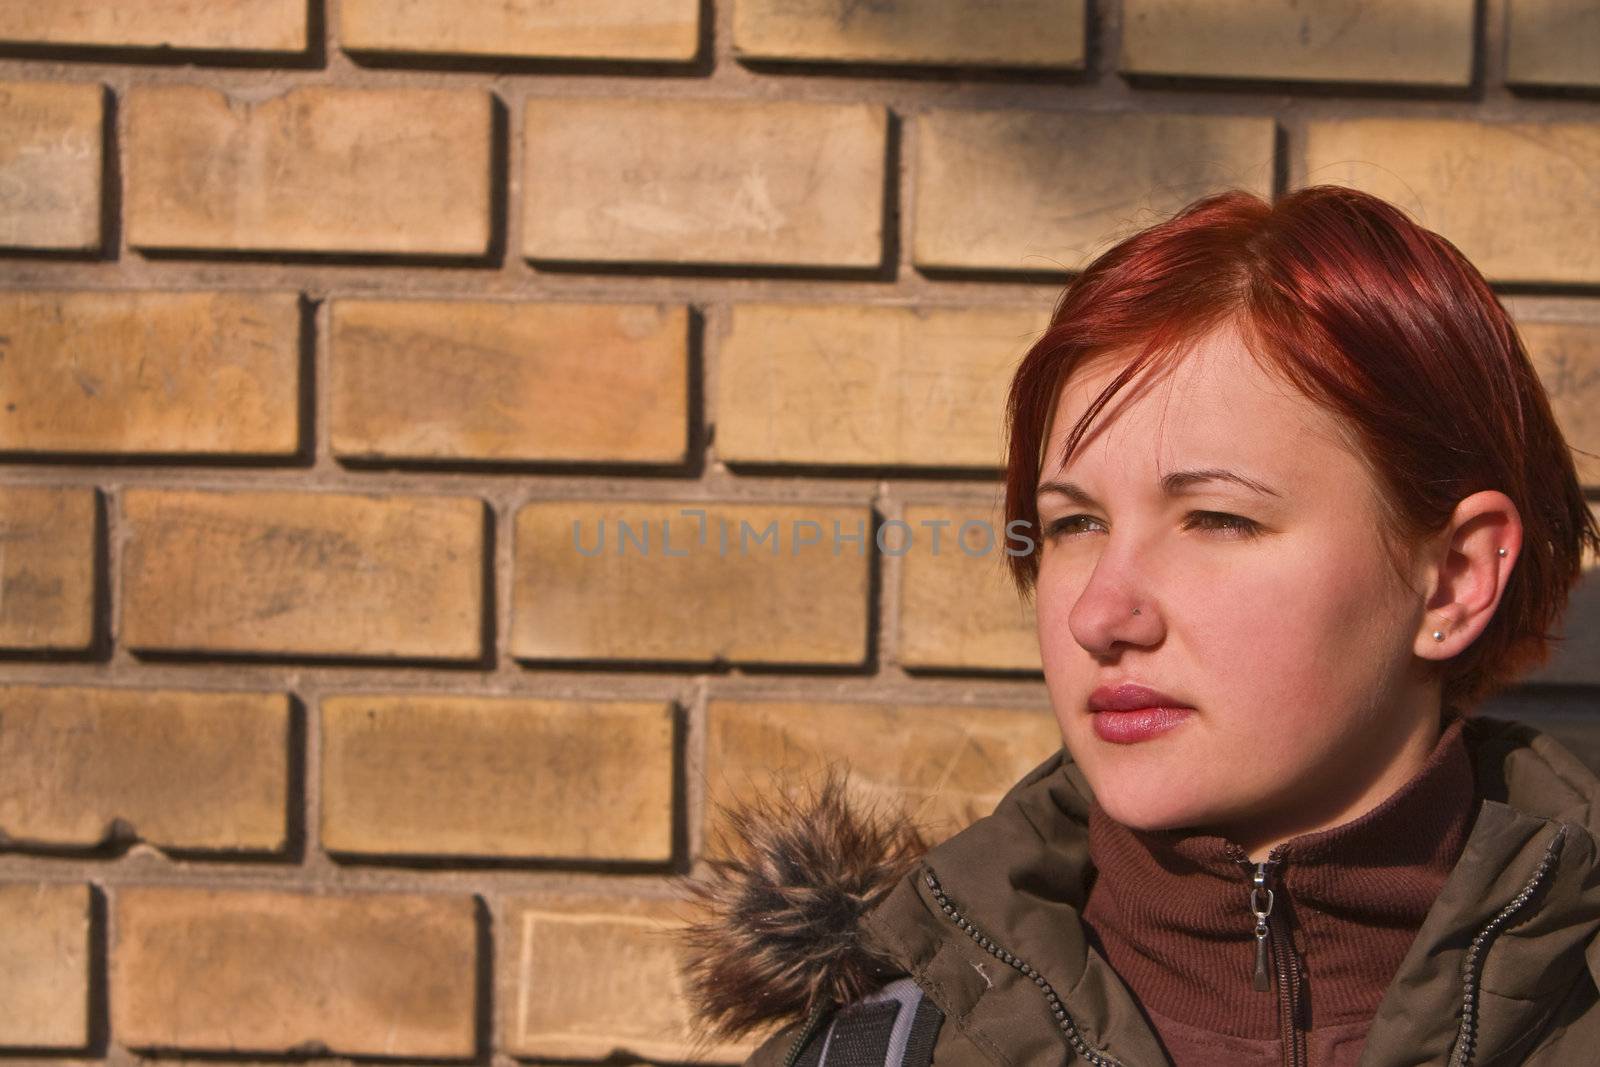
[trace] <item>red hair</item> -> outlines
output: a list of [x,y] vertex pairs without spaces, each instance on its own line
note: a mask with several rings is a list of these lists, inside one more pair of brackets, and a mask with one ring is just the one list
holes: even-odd
[[[1444,664],[1442,699],[1463,711],[1549,655],[1549,643],[1582,567],[1584,549],[1600,550],[1600,530],[1584,498],[1569,449],[1509,315],[1484,278],[1449,241],[1420,226],[1391,204],[1356,190],[1323,184],[1297,190],[1272,204],[1244,191],[1227,191],[1197,200],[1171,218],[1131,236],[1099,256],[1064,289],[1046,330],[1021,361],[1011,383],[1007,407],[1006,519],[1037,533],[1036,491],[1060,389],[1079,360],[1099,352],[1130,347],[1134,356],[1073,427],[1061,457],[1064,464],[1110,398],[1143,370],[1172,360],[1178,348],[1230,320],[1238,323],[1257,359],[1338,417],[1373,476],[1391,555],[1444,528],[1461,499],[1484,489],[1499,490],[1514,502],[1525,528],[1522,549],[1491,623],[1471,646]],[[1032,551],[1009,556],[1012,578],[1025,598],[1037,583],[1039,557]]]

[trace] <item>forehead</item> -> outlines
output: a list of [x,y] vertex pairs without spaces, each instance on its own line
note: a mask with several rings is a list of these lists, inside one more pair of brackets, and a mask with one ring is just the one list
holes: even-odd
[[1172,468],[1229,467],[1282,487],[1325,486],[1336,477],[1365,476],[1346,433],[1334,415],[1261,365],[1231,324],[1178,347],[1171,360],[1158,371],[1144,371],[1122,387],[1100,412],[1065,469],[1060,463],[1062,449],[1077,420],[1134,356],[1132,350],[1100,353],[1077,365],[1064,384],[1052,419],[1042,478],[1069,471],[1127,472],[1156,477]]

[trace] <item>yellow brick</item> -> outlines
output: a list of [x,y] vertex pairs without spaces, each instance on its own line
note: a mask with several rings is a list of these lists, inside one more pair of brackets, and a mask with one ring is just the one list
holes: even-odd
[[898,2],[862,4],[853,0],[736,0],[733,37],[736,54],[745,58],[899,64],[1058,68],[1082,68],[1085,54],[1085,6],[1082,0],[1010,0],[1002,5],[983,0],[943,0],[938,4]]
[[886,812],[903,810],[912,814],[932,840],[939,840],[989,813],[1013,784],[1061,746],[1059,728],[1049,710],[890,704],[742,702],[716,699],[708,709],[706,765],[708,788],[708,852],[720,853],[718,809],[759,796],[772,797],[775,790],[805,788],[818,781],[826,765],[848,770],[853,799]]
[[27,883],[0,884],[0,1046],[82,1048],[89,1041],[89,891],[86,885]]
[[882,212],[887,125],[884,109],[873,105],[718,100],[570,99],[531,99],[526,106],[523,252],[532,259],[548,260],[863,267],[876,266],[882,259]]
[[338,455],[536,461],[680,462],[686,457],[688,425],[688,310],[682,306],[358,301],[338,300],[332,308],[333,448]]
[[4,82],[0,84],[0,247],[76,250],[96,248],[101,244],[101,204],[103,88],[95,84],[30,82]]
[[716,431],[718,454],[729,462],[753,462],[998,467],[1003,465],[1002,420],[1006,389],[1016,362],[1048,323],[1049,307],[937,308],[751,304],[733,307],[729,331],[719,350]]
[[97,501],[94,489],[15,485],[0,487],[0,647],[39,649],[86,649],[93,641]]
[[699,5],[697,0],[415,0],[401,5],[389,0],[344,0],[341,13],[341,43],[349,51],[552,58],[682,61],[694,58],[699,47]]
[[[516,514],[512,654],[522,658],[694,662],[717,661],[848,665],[865,661],[869,554],[874,550],[871,516],[865,507],[830,506],[563,500],[529,503]],[[836,528],[840,538],[861,535],[861,546],[834,540]],[[703,509],[703,518],[685,509]]]
[[123,556],[122,640],[134,649],[468,659],[481,652],[484,503],[474,497],[370,496],[280,491],[226,492],[132,489],[122,495],[122,520],[129,533]]
[[215,453],[292,454],[298,446],[299,297],[294,293],[0,292],[0,332],[9,338],[0,367],[0,394],[9,408],[0,414],[0,449],[30,452],[113,453]]
[[914,505],[904,508],[902,518],[910,530],[896,530],[894,545],[908,544],[901,565],[900,602],[900,661],[904,666],[1038,671],[1042,669],[1032,604],[1022,600],[1009,579],[1006,550],[1023,551],[1029,546],[1021,537],[1007,536],[1002,509],[965,505]]
[[335,1054],[463,1058],[474,1054],[476,942],[475,901],[468,895],[351,893],[335,895],[259,890],[216,890],[151,886],[122,888],[116,894],[110,969],[111,1029],[123,1047],[276,1052],[317,1041]]
[[259,102],[192,85],[138,86],[127,93],[127,231],[129,243],[142,248],[458,255],[485,254],[490,238],[491,99],[487,93],[467,90],[298,88]]
[[1518,322],[1518,330],[1538,371],[1567,442],[1574,450],[1573,457],[1581,480],[1586,487],[1600,488],[1600,327],[1595,324]]
[[0,688],[0,765],[8,769],[0,781],[0,832],[14,840],[55,845],[93,846],[108,838],[114,820],[124,823],[139,839],[164,848],[278,851],[286,844],[289,703],[283,694],[68,687],[11,686]]
[[1412,85],[1466,86],[1472,78],[1474,5],[1471,0],[1408,0],[1402,3],[1370,4],[1360,0],[1301,0],[1295,3],[1256,3],[1249,0],[1126,0],[1123,6],[1121,69],[1129,73],[1227,78],[1394,83]]
[[672,858],[674,715],[669,704],[495,699],[421,694],[413,696],[352,695],[327,698],[322,702],[322,844],[336,852],[557,858],[665,863]]
[[1451,240],[1490,279],[1501,282],[1586,283],[1600,282],[1600,200],[1590,190],[1595,166],[1600,164],[1600,128],[1591,122],[1541,123],[1481,123],[1457,120],[1409,119],[1316,120],[1308,124],[1304,174],[1308,183],[1336,183],[1356,187],[1389,200],[1411,213],[1421,224]]
[[698,1044],[680,973],[683,960],[678,939],[688,913],[682,902],[632,897],[609,897],[548,894],[509,900],[501,916],[502,942],[496,952],[508,1009],[500,1012],[503,1049],[516,1056],[600,1059],[618,1051],[655,1061],[742,1062],[759,1042]]
[[1268,197],[1272,188],[1274,123],[1272,119],[1186,115],[977,111],[934,111],[917,121],[917,185],[913,255],[918,267],[1018,271],[1073,270],[1117,239],[1162,218],[1197,197],[1237,186]]
[[29,0],[0,0],[0,42],[42,45],[193,49],[211,51],[294,52],[306,49],[307,0],[118,0],[114,3],[86,2],[58,2],[42,4]]
[[1600,87],[1600,8],[1590,0],[1509,0],[1507,81],[1513,84],[1536,86]]

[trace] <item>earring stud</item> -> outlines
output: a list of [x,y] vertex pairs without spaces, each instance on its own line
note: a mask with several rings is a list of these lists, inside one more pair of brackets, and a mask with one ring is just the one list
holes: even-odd
[[1504,557],[1508,554],[1506,547],[1501,547],[1497,549],[1498,556]]
[[1432,632],[1432,637],[1437,641],[1442,641],[1445,635],[1442,631],[1436,630]]

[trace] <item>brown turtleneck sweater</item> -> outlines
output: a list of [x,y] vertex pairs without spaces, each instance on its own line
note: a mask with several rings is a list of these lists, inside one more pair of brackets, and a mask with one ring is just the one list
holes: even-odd
[[[1256,921],[1250,905],[1253,868],[1240,848],[1222,836],[1178,831],[1139,831],[1120,825],[1094,804],[1089,814],[1089,851],[1096,873],[1082,915],[1092,942],[1139,1000],[1177,1067],[1250,1067],[1289,1063],[1285,1040],[1299,1041],[1313,1067],[1354,1067],[1377,1007],[1463,848],[1477,810],[1472,770],[1458,715],[1447,708],[1437,744],[1420,772],[1370,812],[1336,827],[1295,837],[1274,850],[1269,944],[1292,945],[1292,956],[1268,954],[1269,989],[1255,989]],[[1281,958],[1289,970],[1300,1034],[1284,1029],[1276,963]]]

